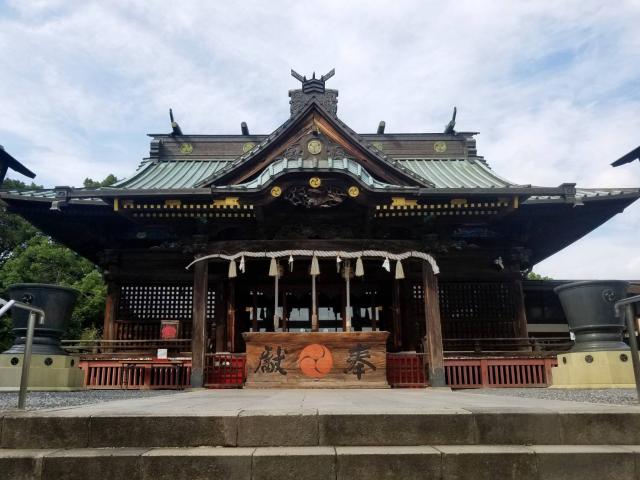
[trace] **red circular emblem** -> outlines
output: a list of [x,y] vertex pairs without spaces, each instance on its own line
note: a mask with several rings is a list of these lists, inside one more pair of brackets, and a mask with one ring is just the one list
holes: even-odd
[[298,359],[299,366],[303,374],[309,377],[316,378],[323,378],[331,371],[333,364],[333,358],[329,349],[323,345],[317,344],[312,344],[305,347],[300,353]]
[[173,339],[177,338],[177,328],[173,325],[164,325],[161,330],[161,338],[164,339]]

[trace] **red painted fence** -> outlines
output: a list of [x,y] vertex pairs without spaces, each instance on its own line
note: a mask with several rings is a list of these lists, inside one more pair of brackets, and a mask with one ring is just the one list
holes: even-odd
[[[556,357],[546,358],[520,358],[498,357],[496,358],[444,358],[445,376],[447,385],[453,388],[506,388],[545,387],[551,385],[551,368],[558,365]],[[424,359],[424,354],[416,353],[388,353],[387,358],[387,377],[390,385],[395,388],[423,387],[427,384]]]
[[551,385],[551,368],[557,365],[557,358],[539,358],[531,359],[498,358],[494,359],[445,359],[445,373],[447,384],[453,388],[508,388],[545,387]]
[[246,354],[218,353],[215,354],[208,354],[206,358],[205,375],[205,387],[210,388],[242,388],[246,378]]
[[85,371],[85,387],[89,389],[181,389],[190,385],[191,361],[170,361],[157,359],[136,361],[116,360],[95,361],[85,360],[81,361],[79,367]]
[[[494,358],[445,358],[445,374],[447,385],[453,388],[490,388],[545,387],[551,385],[551,368],[557,365],[557,358],[523,358],[498,357]],[[85,386],[89,389],[181,389],[190,386],[191,360],[127,360],[112,359],[108,360],[84,360],[79,363],[85,374]],[[205,371],[205,387],[210,388],[242,388],[246,378],[246,356],[242,354],[218,353],[207,355]],[[390,385],[395,388],[422,388],[428,384],[424,354],[416,353],[388,353],[387,358],[387,377]]]

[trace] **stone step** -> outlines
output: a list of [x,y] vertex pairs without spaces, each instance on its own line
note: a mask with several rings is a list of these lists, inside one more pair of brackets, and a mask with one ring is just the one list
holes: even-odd
[[4,414],[1,426],[1,448],[40,449],[106,447],[176,447],[219,446],[240,447],[307,446],[496,445],[588,445],[593,444],[616,445],[640,445],[640,413],[626,410],[566,413],[548,412],[479,411],[462,413],[407,412],[403,413],[321,413],[314,411],[281,412],[247,411],[215,415],[172,416],[150,415],[106,415],[77,416],[73,409],[51,412]]
[[81,479],[176,480],[223,479],[228,480],[319,480],[430,479],[453,480],[592,480],[640,480],[640,446],[574,445],[501,446],[497,445],[436,446],[266,447],[253,448],[247,447],[150,448],[124,448],[44,450],[0,449],[0,477],[4,480],[32,479],[37,480]]

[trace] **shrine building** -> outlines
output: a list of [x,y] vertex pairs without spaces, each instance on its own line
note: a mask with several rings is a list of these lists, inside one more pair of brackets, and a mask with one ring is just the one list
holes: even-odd
[[[374,133],[356,133],[338,117],[338,91],[325,87],[333,72],[318,78],[305,78],[292,71],[302,88],[289,91],[290,117],[268,135],[251,133],[243,121],[239,135],[186,134],[172,117],[171,133],[151,134],[150,151],[133,174],[109,187],[90,189],[61,186],[46,190],[1,192],[0,198],[14,211],[55,239],[100,266],[109,287],[103,332],[103,354],[114,360],[124,353],[129,360],[149,347],[167,347],[170,357],[190,358],[189,384],[197,387],[207,383],[208,358],[224,352],[246,358],[247,386],[329,387],[388,386],[385,372],[389,355],[411,352],[421,358],[427,382],[435,387],[453,383],[445,369],[447,359],[456,352],[471,355],[492,348],[532,359],[538,351],[529,340],[554,336],[535,325],[554,323],[545,319],[542,284],[531,283],[531,302],[525,300],[523,281],[534,265],[568,246],[625,209],[640,196],[640,190],[579,188],[573,183],[544,186],[514,183],[496,174],[476,149],[475,132],[456,131],[455,115],[443,131],[432,133],[387,133],[382,121]],[[550,309],[560,309],[552,294]]]

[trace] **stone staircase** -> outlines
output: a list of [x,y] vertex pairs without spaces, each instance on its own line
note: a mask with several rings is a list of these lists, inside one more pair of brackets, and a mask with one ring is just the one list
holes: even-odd
[[[186,407],[179,416],[154,412],[117,415],[103,410],[64,409],[31,413],[6,413],[1,422],[0,479],[154,479],[226,479],[298,479],[438,479],[451,480],[500,479],[515,480],[570,479],[591,480],[640,479],[640,410],[633,407],[584,408],[571,412],[540,408],[519,408],[479,408],[449,412],[441,409],[410,411],[401,410],[348,412],[287,407],[283,410],[223,410],[214,414]],[[177,408],[181,403],[179,394],[173,397]]]

